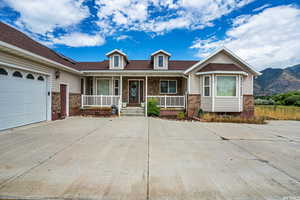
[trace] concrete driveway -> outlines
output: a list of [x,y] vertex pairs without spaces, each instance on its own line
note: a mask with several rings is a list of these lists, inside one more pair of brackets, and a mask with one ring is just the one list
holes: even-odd
[[51,122],[0,133],[0,198],[61,199],[97,199],[108,200],[112,199],[135,200],[167,200],[225,199],[252,200],[256,199],[281,200],[300,200],[300,122],[286,121],[274,121],[266,125],[227,124],[215,123],[181,122],[140,117],[118,118],[86,118],[76,117],[61,121]]

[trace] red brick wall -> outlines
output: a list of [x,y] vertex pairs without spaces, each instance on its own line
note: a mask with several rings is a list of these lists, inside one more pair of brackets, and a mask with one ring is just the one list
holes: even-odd
[[188,94],[187,97],[187,116],[190,117],[197,116],[198,114],[199,108],[200,110],[201,100],[201,95],[199,94]]
[[243,112],[241,112],[241,117],[247,117],[245,118],[252,117],[254,116],[254,99],[253,95],[244,95],[243,98]]
[[[69,93],[69,115],[71,116],[80,114],[81,99],[81,95],[76,93]],[[60,118],[61,107],[61,103],[60,92],[52,92],[52,103],[51,107],[52,113],[52,120],[56,120]]]

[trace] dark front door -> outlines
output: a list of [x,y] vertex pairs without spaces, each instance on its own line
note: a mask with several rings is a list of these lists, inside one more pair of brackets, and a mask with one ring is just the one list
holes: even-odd
[[139,81],[137,80],[133,80],[129,81],[129,103],[132,104],[138,104],[139,102]]
[[67,98],[66,91],[67,93],[67,88],[66,88],[67,86],[63,84],[60,85],[60,89],[61,105],[61,117],[63,120],[66,116],[66,102]]

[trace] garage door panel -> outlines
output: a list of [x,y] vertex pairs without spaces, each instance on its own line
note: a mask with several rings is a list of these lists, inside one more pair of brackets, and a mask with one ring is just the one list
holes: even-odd
[[19,78],[7,76],[0,75],[0,130],[14,127],[28,124],[42,121],[46,120],[47,110],[47,88],[46,81],[40,81],[36,79],[33,80],[24,78]]

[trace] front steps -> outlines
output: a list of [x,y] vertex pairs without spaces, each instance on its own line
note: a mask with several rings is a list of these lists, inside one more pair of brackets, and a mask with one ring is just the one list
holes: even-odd
[[145,113],[144,108],[140,107],[125,107],[127,108],[122,108],[121,111],[121,116],[145,116]]

